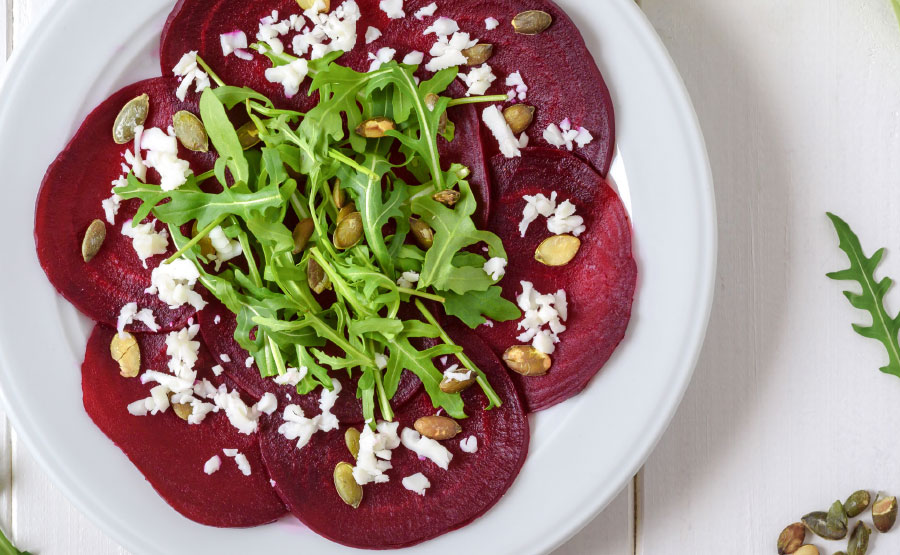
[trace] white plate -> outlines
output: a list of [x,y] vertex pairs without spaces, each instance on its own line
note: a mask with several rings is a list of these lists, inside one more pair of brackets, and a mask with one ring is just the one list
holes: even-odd
[[[633,317],[625,341],[583,394],[560,406],[532,417],[532,449],[519,479],[495,508],[471,525],[414,548],[407,553],[543,553],[559,545],[594,517],[635,473],[665,429],[687,385],[703,339],[711,303],[715,270],[716,234],[711,176],[699,127],[682,82],[656,34],[632,0],[559,0],[581,29],[604,74],[615,100],[618,153],[612,174],[632,215],[639,277]],[[0,272],[0,381],[5,408],[26,445],[56,483],[78,507],[120,543],[137,553],[213,552],[218,553],[334,553],[343,548],[316,536],[291,519],[249,530],[222,530],[195,525],[169,508],[115,446],[92,423],[82,408],[79,371],[90,323],[57,296],[38,265],[32,236],[34,199],[45,170],[92,108],[121,86],[158,74],[156,44],[172,0],[72,0],[56,4],[27,44],[19,47],[0,91],[0,165],[4,197],[0,207],[0,223],[5,271]]]

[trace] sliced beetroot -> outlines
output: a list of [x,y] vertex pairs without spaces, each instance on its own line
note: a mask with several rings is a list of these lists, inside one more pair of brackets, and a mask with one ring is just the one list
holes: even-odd
[[[442,470],[430,460],[420,460],[416,454],[401,445],[393,451],[389,482],[364,486],[363,501],[356,510],[348,506],[337,495],[333,480],[334,467],[340,462],[354,463],[344,441],[345,427],[328,433],[317,433],[303,449],[297,449],[296,440],[290,441],[276,431],[283,421],[279,409],[263,426],[261,440],[264,461],[276,485],[276,489],[292,513],[312,530],[333,541],[356,548],[383,549],[410,546],[464,526],[490,509],[510,487],[525,460],[529,443],[529,427],[527,418],[514,386],[495,356],[471,331],[465,330],[455,339],[469,346],[470,355],[486,374],[503,402],[501,407],[486,412],[487,399],[476,385],[462,393],[468,418],[459,422],[463,430],[456,438],[441,442],[453,455],[448,470]],[[419,417],[436,414],[426,393],[414,397],[396,416],[400,430],[413,425]],[[402,478],[422,472],[432,484],[423,497],[402,486]],[[460,449],[460,441],[471,436],[477,437],[478,452],[468,454]]]
[[[133,84],[117,92],[89,115],[68,145],[48,169],[38,196],[35,217],[35,241],[40,262],[50,281],[63,296],[91,319],[114,326],[123,305],[135,301],[140,308],[150,308],[163,332],[182,327],[195,310],[186,305],[173,311],[155,296],[143,292],[150,285],[151,270],[175,250],[170,242],[168,253],[147,259],[148,268],[144,268],[133,247],[132,240],[121,233],[122,225],[131,219],[140,204],[139,200],[123,201],[112,226],[107,222],[100,202],[111,195],[112,182],[122,175],[123,153],[134,145],[116,145],[112,139],[113,122],[124,104],[142,93],[150,95],[150,110],[146,126],[166,129],[171,123],[173,114],[183,109],[199,114],[197,102],[180,102],[173,96],[178,83],[172,78],[156,78]],[[81,253],[82,240],[89,225],[97,218],[105,222],[106,238],[97,256],[85,264]],[[193,170],[200,173],[212,167],[214,155],[189,152],[182,149],[180,157],[190,162]],[[136,323],[127,328],[134,331],[148,331],[144,324]],[[148,181],[159,177],[150,169]],[[157,222],[157,230],[164,225]]]
[[[506,275],[500,283],[504,297],[514,302],[521,290],[520,281],[530,281],[541,294],[554,293],[559,289],[566,290],[568,305],[567,331],[563,332],[552,356],[553,366],[544,377],[525,377],[511,373],[530,411],[542,410],[565,400],[581,391],[606,362],[624,336],[629,321],[637,274],[632,252],[631,228],[624,208],[618,196],[600,175],[577,157],[557,150],[530,148],[523,151],[523,158],[509,159],[495,156],[491,165],[495,209],[490,228],[501,237],[509,255]],[[543,240],[552,235],[547,228],[545,218],[541,217],[531,223],[524,238],[520,237],[518,226],[525,203],[523,196],[541,193],[549,197],[552,191],[558,192],[557,202],[569,200],[577,207],[577,214],[583,217],[586,231],[580,235],[581,247],[575,258],[564,267],[548,267],[534,260],[535,250]],[[509,347],[521,343],[515,338],[523,330],[517,330],[517,320],[478,328],[478,333],[499,356]]]
[[[82,369],[83,400],[86,411],[95,423],[126,455],[164,500],[185,517],[202,524],[220,527],[247,527],[269,523],[285,513],[285,508],[271,486],[261,457],[257,434],[245,435],[238,432],[229,422],[224,412],[210,413],[202,423],[192,426],[177,416],[171,408],[158,415],[134,416],[127,411],[127,404],[148,396],[151,385],[142,385],[139,378],[124,378],[119,375],[118,364],[110,357],[109,346],[115,330],[98,324],[90,337]],[[142,354],[142,370],[155,369],[165,372],[167,362],[165,334],[138,334],[137,338]],[[200,355],[195,367],[199,369],[198,377],[221,383],[209,370],[213,362],[205,348],[201,346]],[[243,476],[234,460],[225,456],[222,449],[236,449],[247,457],[251,467],[251,476]],[[221,468],[210,476],[204,472],[204,464],[215,455],[221,458]]]
[[[299,405],[308,413],[319,413],[318,405],[321,394],[321,388],[306,395],[298,395],[292,386],[282,386],[275,383],[273,378],[262,378],[255,363],[247,366],[248,352],[240,346],[234,338],[237,323],[235,315],[219,302],[214,300],[198,314],[202,337],[219,364],[225,369],[225,373],[246,392],[252,397],[258,399],[267,391],[282,397],[286,394],[292,395],[290,401]],[[337,372],[332,373],[331,377],[341,382],[342,390],[332,411],[340,421],[349,424],[357,424],[363,421],[361,400],[355,398],[359,373],[354,370],[353,377],[348,377]],[[421,383],[415,375],[404,370],[396,393],[391,402],[395,409],[403,406],[421,388]],[[223,353],[228,360],[222,360]]]

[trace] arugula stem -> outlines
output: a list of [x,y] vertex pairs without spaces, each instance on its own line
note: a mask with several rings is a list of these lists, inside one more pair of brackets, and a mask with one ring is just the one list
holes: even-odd
[[[455,355],[469,371],[474,372],[477,376],[476,380],[479,385],[487,397],[489,402],[489,408],[498,407],[502,405],[502,401],[489,383],[485,375],[463,351]],[[438,330],[441,338],[448,345],[458,346],[440,325],[436,319],[420,300],[416,299],[415,304],[426,320]]]
[[257,287],[262,287],[263,283],[255,260],[251,248],[248,235],[242,230],[238,237],[238,241],[240,242],[245,259],[247,260],[249,272],[252,280]]
[[203,70],[216,82],[218,86],[226,86],[225,82],[221,79],[201,57],[197,54],[196,60]]
[[375,180],[380,180],[379,176],[367,168],[360,165],[350,158],[341,153],[335,149],[329,149],[328,156],[352,168],[361,173],[362,173]]
[[378,394],[380,411],[384,420],[388,421],[392,421],[394,417],[394,414],[391,407],[384,388],[382,378],[381,369],[375,368],[374,375],[377,394]]
[[273,338],[269,335],[267,335],[268,348],[271,352],[276,367],[279,375],[283,375],[287,372],[285,364],[279,347]]
[[215,172],[214,170],[210,170],[208,171],[203,173],[198,176],[195,176],[195,182],[200,183],[209,179],[213,177],[215,177]]
[[508,100],[508,95],[487,95],[485,96],[480,96],[457,98],[451,99],[448,105],[448,108],[460,105],[493,102],[503,102]]
[[222,223],[228,216],[228,214],[221,216],[209,224],[201,230],[181,248],[175,253],[163,262],[163,264],[170,264],[179,258],[187,251],[198,243],[211,232],[214,228]]
[[402,293],[435,301],[443,304],[447,301],[445,298],[440,296],[424,292],[409,288],[401,287],[398,286],[398,292]]

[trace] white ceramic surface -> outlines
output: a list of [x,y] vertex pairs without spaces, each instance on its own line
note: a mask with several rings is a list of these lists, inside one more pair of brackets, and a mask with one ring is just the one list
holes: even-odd
[[[559,1],[579,25],[612,90],[617,110],[618,156],[612,173],[632,213],[640,277],[633,318],[627,338],[608,365],[579,398],[533,417],[533,447],[521,476],[505,498],[487,515],[472,525],[407,552],[451,553],[461,550],[503,553],[546,552],[574,533],[605,505],[636,470],[661,435],[685,389],[702,342],[712,296],[716,237],[712,185],[702,139],[684,88],[656,35],[630,0],[602,0],[589,6],[572,0]],[[64,2],[39,24],[37,36],[13,58],[0,93],[0,163],[4,176],[6,197],[0,208],[0,231],[6,240],[7,271],[0,274],[0,380],[4,403],[18,432],[60,488],[109,534],[136,553],[167,553],[204,549],[224,553],[296,551],[335,552],[341,549],[288,520],[252,530],[225,531],[194,525],[167,507],[122,455],[92,424],[81,407],[79,367],[89,323],[56,295],[37,264],[32,238],[34,200],[43,171],[91,108],[123,84],[159,73],[154,53],[169,1],[122,2],[93,0]],[[515,529],[515,535],[493,532]]]

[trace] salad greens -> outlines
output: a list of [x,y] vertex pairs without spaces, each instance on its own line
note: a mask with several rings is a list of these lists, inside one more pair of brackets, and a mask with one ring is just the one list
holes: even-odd
[[884,249],[879,249],[870,257],[866,257],[858,238],[845,221],[831,213],[827,213],[834,226],[839,238],[839,247],[847,256],[850,262],[850,267],[841,271],[828,273],[827,277],[836,280],[857,281],[861,287],[861,293],[843,291],[846,297],[855,308],[868,311],[872,317],[872,324],[868,326],[853,324],[853,329],[860,335],[880,341],[887,350],[889,361],[880,371],[900,377],[900,343],[898,343],[898,331],[900,331],[900,314],[891,318],[884,306],[884,298],[894,281],[887,277],[877,281],[874,274],[884,254]]
[[[449,337],[423,299],[473,328],[491,318],[502,322],[522,316],[517,307],[500,296],[500,289],[483,268],[487,259],[475,245],[485,245],[488,257],[507,257],[501,240],[492,233],[478,229],[472,218],[477,206],[463,165],[442,166],[438,150],[438,135],[452,140],[453,128],[444,117],[452,99],[441,95],[456,77],[457,68],[444,70],[417,84],[414,66],[391,62],[365,74],[337,64],[338,52],[309,62],[310,94],[319,94],[319,103],[306,113],[276,107],[269,99],[250,89],[227,86],[198,58],[218,86],[201,93],[200,117],[219,156],[213,172],[189,178],[181,188],[166,192],[129,174],[127,185],[114,190],[123,198],[143,201],[133,223],[137,224],[150,214],[167,225],[178,250],[167,262],[183,257],[196,265],[203,286],[237,316],[236,341],[251,353],[263,377],[285,374],[290,367],[309,369],[297,389],[302,395],[320,386],[332,388],[331,376],[359,374],[358,397],[362,400],[364,416],[374,422],[376,404],[383,419],[392,419],[390,399],[396,393],[403,369],[416,374],[435,405],[457,419],[465,416],[460,394],[441,391],[442,376],[432,359],[453,354],[475,375],[492,408],[501,402],[482,372]],[[217,226],[242,245],[243,255],[219,273],[212,273],[200,243]],[[333,239],[341,208],[335,200],[335,186],[352,202],[362,224],[359,243],[341,250]],[[353,130],[374,117],[388,118],[394,126],[381,137],[367,138]],[[233,120],[253,122],[262,142],[244,151]],[[421,220],[433,230],[433,242],[427,250],[412,243],[411,220]],[[313,232],[306,247],[297,255],[291,227],[299,220],[311,220]],[[435,200],[435,193],[451,189],[459,192],[459,201],[451,207]],[[277,67],[297,59],[285,54],[276,55],[255,44]],[[317,296],[309,279],[314,272],[322,272],[314,286],[327,284],[332,293]],[[423,338],[440,339],[434,347],[419,349]],[[399,278],[412,272],[419,276],[417,282]],[[466,101],[494,100],[484,96]]]

